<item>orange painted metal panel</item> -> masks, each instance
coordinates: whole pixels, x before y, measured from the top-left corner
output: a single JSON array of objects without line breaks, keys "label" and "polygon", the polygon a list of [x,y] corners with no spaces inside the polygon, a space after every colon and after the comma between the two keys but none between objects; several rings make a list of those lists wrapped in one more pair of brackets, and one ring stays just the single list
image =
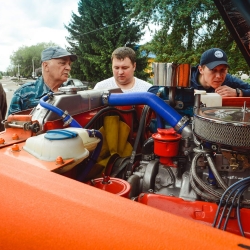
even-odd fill
[{"label": "orange painted metal panel", "polygon": [[98,189],[46,170],[35,167],[27,162],[17,162],[8,157],[2,157],[0,163],[0,181],[1,185],[0,192],[1,196],[0,211],[0,249],[165,249],[242,249],[239,244],[250,246],[250,240],[216,229],[183,218]]},{"label": "orange painted metal panel", "polygon": [[[200,221],[198,222],[212,226],[218,208],[217,204],[208,202],[200,201],[186,201],[180,198],[154,194],[144,193],[146,194],[140,194],[138,201],[143,204],[148,205],[179,216],[193,220]],[[245,237],[250,238],[250,225],[249,223],[250,213],[249,209],[241,208],[241,219],[242,225],[245,235]],[[241,235],[240,232],[235,214],[235,209],[230,214],[230,219],[227,224],[226,231],[236,234]],[[221,228],[223,228],[225,220],[225,215],[222,221]],[[221,217],[221,213],[220,212],[216,225],[218,225],[218,222]]]},{"label": "orange painted metal panel", "polygon": [[40,160],[34,156],[33,156],[23,149],[24,144],[25,146],[25,141],[24,143],[15,144],[18,148],[19,149],[15,151],[11,148],[13,148],[13,146],[9,146],[2,149],[1,152],[1,158],[5,157],[13,166],[21,164],[22,162],[27,163],[28,163],[34,167],[38,167],[49,171],[60,172],[60,169],[64,168],[66,166],[74,161],[74,159],[73,158],[67,159],[63,159],[63,163],[60,164],[56,161],[48,161]]},{"label": "orange painted metal panel", "polygon": [[222,106],[229,106],[238,107],[242,107],[244,106],[244,102],[246,103],[246,107],[250,108],[250,97],[223,97],[222,100]]}]

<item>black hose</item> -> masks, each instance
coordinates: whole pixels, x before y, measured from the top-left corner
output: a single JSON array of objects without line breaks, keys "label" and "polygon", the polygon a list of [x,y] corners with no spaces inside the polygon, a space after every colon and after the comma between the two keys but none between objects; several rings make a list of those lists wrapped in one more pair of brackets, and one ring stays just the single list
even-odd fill
[{"label": "black hose", "polygon": [[90,128],[92,128],[93,125],[99,117],[108,112],[112,112],[113,111],[119,113],[131,113],[136,112],[135,109],[125,110],[118,109],[114,107],[110,106],[106,107],[97,112],[97,114],[83,127],[87,129]]},{"label": "black hose", "polygon": [[134,144],[132,153],[130,159],[130,161],[127,167],[127,179],[132,173],[132,167],[134,163],[134,161],[136,154],[137,148],[140,140],[141,134],[142,136],[143,127],[145,123],[146,116],[149,108],[150,108],[149,106],[145,105],[142,112],[140,120],[139,126],[136,137]]},{"label": "black hose", "polygon": [[97,130],[87,130],[88,133],[90,137],[96,137],[100,139],[100,141],[97,145],[93,152],[92,153],[91,157],[88,158],[88,161],[86,166],[83,170],[79,175],[77,179],[77,180],[82,182],[86,181],[86,177],[87,177],[90,171],[96,162],[101,150],[103,143],[103,138],[101,133]]},{"label": "black hose", "polygon": [[144,143],[142,147],[141,153],[143,154],[141,155],[147,155],[152,154],[154,145],[154,139],[151,137],[147,139]]}]

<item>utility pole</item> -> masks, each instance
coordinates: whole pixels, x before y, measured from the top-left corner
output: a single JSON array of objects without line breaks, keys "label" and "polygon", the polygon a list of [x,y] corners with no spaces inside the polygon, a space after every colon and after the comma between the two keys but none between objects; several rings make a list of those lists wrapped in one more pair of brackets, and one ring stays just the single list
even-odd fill
[{"label": "utility pole", "polygon": [[17,66],[18,68],[18,74],[17,75],[20,82],[20,72],[19,67],[20,67],[22,66],[18,64]]},{"label": "utility pole", "polygon": [[34,58],[32,58],[32,65],[33,67],[32,78],[35,78],[35,74],[34,63]]}]

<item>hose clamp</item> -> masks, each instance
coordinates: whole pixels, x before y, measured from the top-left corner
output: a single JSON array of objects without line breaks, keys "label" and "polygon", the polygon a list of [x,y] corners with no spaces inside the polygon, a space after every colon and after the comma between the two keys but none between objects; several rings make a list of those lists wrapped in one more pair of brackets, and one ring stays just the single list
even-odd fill
[{"label": "hose clamp", "polygon": [[69,123],[70,125],[73,119],[70,115],[70,118],[68,120],[64,122],[63,127],[65,127],[69,125]]},{"label": "hose clamp", "polygon": [[182,128],[183,130],[183,127],[187,124],[185,123],[189,122],[189,118],[186,116],[184,116],[184,118],[183,116],[175,126],[174,128],[178,133]]},{"label": "hose clamp", "polygon": [[51,99],[53,98],[54,94],[54,93],[50,91],[50,92],[47,93],[48,98]]},{"label": "hose clamp", "polygon": [[67,110],[65,110],[61,117],[64,119],[69,115],[67,114],[69,114]]},{"label": "hose clamp", "polygon": [[108,100],[110,93],[109,91],[104,91],[102,95],[102,101],[104,105],[108,105]]}]

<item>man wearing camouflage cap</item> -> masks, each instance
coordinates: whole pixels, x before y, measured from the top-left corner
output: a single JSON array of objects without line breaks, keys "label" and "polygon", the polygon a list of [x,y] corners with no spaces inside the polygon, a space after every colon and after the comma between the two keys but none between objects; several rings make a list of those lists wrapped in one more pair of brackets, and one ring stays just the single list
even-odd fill
[{"label": "man wearing camouflage cap", "polygon": [[8,112],[8,115],[24,110],[30,109],[38,105],[40,99],[50,91],[57,92],[59,87],[68,79],[71,68],[71,63],[77,59],[77,56],[72,54],[63,48],[56,46],[50,47],[42,51],[41,55],[42,69],[42,76],[38,78],[35,82],[26,83],[14,92],[10,105]]}]

